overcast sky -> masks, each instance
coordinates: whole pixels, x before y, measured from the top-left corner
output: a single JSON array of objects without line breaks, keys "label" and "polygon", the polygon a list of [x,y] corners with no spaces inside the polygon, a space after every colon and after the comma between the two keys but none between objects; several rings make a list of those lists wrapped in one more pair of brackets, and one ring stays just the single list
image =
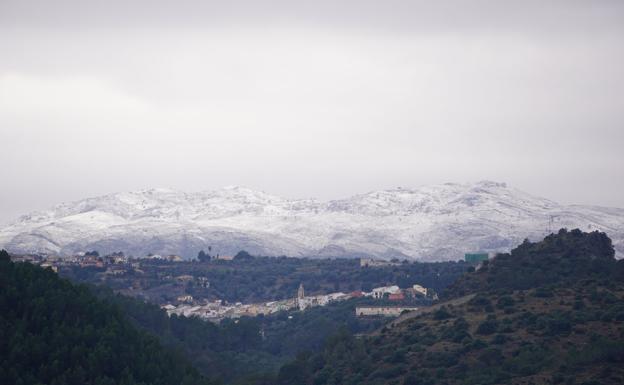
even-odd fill
[{"label": "overcast sky", "polygon": [[228,185],[242,185],[289,197],[341,198],[356,193],[399,186],[414,187],[433,183],[495,180],[562,202],[624,207],[624,1],[461,1],[295,0],[173,1],[0,0],[0,222],[58,203],[106,193],[152,187],[169,187],[189,191],[212,189]]}]

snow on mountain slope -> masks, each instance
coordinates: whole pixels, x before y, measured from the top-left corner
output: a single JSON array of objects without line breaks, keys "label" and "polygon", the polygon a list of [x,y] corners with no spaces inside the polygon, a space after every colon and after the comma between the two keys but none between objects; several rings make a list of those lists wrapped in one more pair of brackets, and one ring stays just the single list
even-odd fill
[{"label": "snow on mountain slope", "polygon": [[548,231],[563,227],[605,231],[613,240],[620,257],[624,251],[624,209],[572,205],[567,206],[528,194],[500,183],[484,181],[472,184],[447,184],[411,189],[400,188],[367,193],[344,199],[325,202],[314,200],[291,200],[240,187],[229,187],[208,192],[188,193],[165,189],[154,189],[114,194],[58,205],[52,209],[23,216],[0,231],[0,246],[17,253],[37,252],[67,255],[81,251],[96,249],[102,253],[121,251],[138,257],[149,253],[176,254],[192,258],[200,250],[212,246],[213,251],[225,255],[244,249],[253,254],[301,256],[370,256],[382,258],[407,258],[425,260],[460,259],[465,252],[507,251],[525,238],[536,239],[543,237]]}]

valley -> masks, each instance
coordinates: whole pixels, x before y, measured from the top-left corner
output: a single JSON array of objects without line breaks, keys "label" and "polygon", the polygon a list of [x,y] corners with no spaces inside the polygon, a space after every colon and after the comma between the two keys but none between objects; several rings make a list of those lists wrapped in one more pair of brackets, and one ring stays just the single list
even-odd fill
[{"label": "valley", "polygon": [[[624,377],[619,365],[624,359],[624,264],[615,259],[610,239],[601,233],[561,230],[539,242],[525,241],[508,254],[500,254],[477,265],[460,262],[421,263],[405,261],[369,266],[372,262],[349,259],[324,259],[255,257],[243,252],[231,259],[205,258],[193,261],[157,259],[123,260],[119,254],[94,258],[94,253],[73,264],[64,258],[56,265],[47,265],[47,272],[55,267],[61,275],[87,284],[95,297],[116,307],[132,325],[157,338],[165,348],[180,352],[205,378],[225,384],[276,384],[280,385],[333,384],[526,384],[619,384]],[[219,316],[201,314],[212,306],[225,312]],[[114,267],[128,267],[124,273],[105,273]],[[43,266],[50,263],[42,260],[35,262]],[[390,318],[380,312],[387,308]],[[401,314],[391,309],[405,309]],[[13,256],[23,261],[26,256]]]},{"label": "valley", "polygon": [[[324,306],[331,302],[355,298],[373,305],[388,302],[394,305],[428,304],[435,300],[440,292],[464,272],[471,265],[462,261],[456,262],[422,263],[405,261],[393,263],[380,263],[375,267],[368,266],[369,260],[347,259],[326,259],[255,257],[243,252],[228,260],[207,257],[190,261],[162,258],[128,258],[122,253],[100,256],[96,251],[85,255],[61,258],[30,255],[13,255],[13,261],[27,261],[51,268],[73,281],[106,286],[121,294],[141,299],[161,306],[171,313],[199,316],[203,318],[215,320],[274,313],[283,310],[302,309],[312,306]],[[305,297],[297,299],[299,287],[305,290]],[[414,291],[413,285],[420,286],[419,292]]]}]

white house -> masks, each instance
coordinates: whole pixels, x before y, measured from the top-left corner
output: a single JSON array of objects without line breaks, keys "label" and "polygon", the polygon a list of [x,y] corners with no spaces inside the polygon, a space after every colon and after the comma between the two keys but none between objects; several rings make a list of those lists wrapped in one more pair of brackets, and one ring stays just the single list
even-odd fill
[{"label": "white house", "polygon": [[414,291],[419,293],[425,296],[427,295],[427,288],[423,287],[423,286],[416,284],[412,286]]},{"label": "white house", "polygon": [[392,286],[380,287],[372,289],[372,296],[377,299],[379,299],[383,298],[385,294],[394,294],[400,291],[399,287],[395,285]]}]

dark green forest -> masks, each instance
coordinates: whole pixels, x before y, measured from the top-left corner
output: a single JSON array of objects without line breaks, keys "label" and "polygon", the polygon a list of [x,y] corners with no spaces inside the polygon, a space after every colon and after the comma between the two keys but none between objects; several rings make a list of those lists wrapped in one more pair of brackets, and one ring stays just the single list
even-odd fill
[{"label": "dark green forest", "polygon": [[209,383],[197,371],[218,382],[246,382],[245,378],[257,376],[272,378],[281,365],[291,360],[301,351],[321,351],[327,337],[346,326],[351,333],[369,332],[381,326],[381,319],[356,319],[353,306],[360,300],[352,300],[311,309],[305,312],[282,312],[274,315],[223,321],[218,325],[195,318],[169,316],[156,305],[114,293],[110,288],[72,284],[51,271],[26,263],[12,263],[4,250],[0,268],[2,322],[0,370],[2,384],[139,384]]},{"label": "dark green forest", "polygon": [[[158,349],[176,358],[178,363],[191,362],[194,368],[211,380],[229,383],[251,383],[256,378],[273,380],[282,365],[294,359],[298,354],[322,351],[328,338],[343,328],[352,334],[369,333],[381,327],[386,320],[379,318],[356,318],[354,309],[357,304],[371,302],[368,298],[355,299],[310,309],[304,312],[295,311],[235,320],[226,319],[218,325],[198,319],[179,316],[170,317],[156,305],[139,299],[117,294],[107,285],[74,286],[53,273],[28,264],[7,264],[7,275],[13,276],[13,282],[21,282],[20,272],[25,269],[32,274],[45,276],[67,290],[82,293],[71,300],[80,300],[82,305],[96,300],[117,323],[158,345]],[[384,284],[398,278],[406,286],[416,282],[433,282],[439,289],[452,281],[447,276],[458,276],[467,266],[454,263],[416,264],[404,264],[382,268],[360,268],[355,260],[300,260],[293,258],[268,259],[249,256],[243,260],[188,263],[180,272],[189,267],[198,268],[201,273],[211,272],[211,279],[222,279],[235,281],[248,274],[253,280],[267,273],[283,284],[270,286],[276,295],[286,295],[299,279],[318,290],[333,291],[338,276],[341,287],[355,285],[342,280],[355,279],[358,286],[370,282]],[[237,293],[244,292],[246,283],[255,292],[248,294],[254,298],[266,296],[266,288],[260,284],[253,284],[246,279]],[[53,311],[59,303],[42,300],[48,307],[38,311],[46,318],[45,311]],[[163,262],[152,265],[156,270],[165,267],[175,269],[182,265]],[[101,376],[80,360],[76,365],[96,377]],[[120,333],[114,332],[121,340],[133,341]],[[101,375],[115,379],[117,374],[107,372]],[[38,282],[40,291],[51,282]],[[90,282],[94,276],[87,274],[82,281]],[[44,298],[55,293],[51,291],[39,294]],[[46,376],[41,383],[52,383]],[[73,371],[71,361],[64,361]],[[16,373],[21,371],[19,366],[13,369]],[[338,269],[342,266],[346,267],[343,273]],[[32,328],[32,333],[36,335],[36,328]],[[148,384],[152,380],[140,380]],[[190,376],[198,375],[192,370]],[[168,377],[158,376],[161,380]]]},{"label": "dark green forest", "polygon": [[49,384],[70,385],[159,384],[163,385],[180,384],[210,384],[190,364],[182,355],[162,347],[157,338],[139,330],[126,320],[120,308],[110,302],[99,300],[86,287],[73,284],[52,272],[27,263],[12,263],[6,251],[2,250],[0,254],[0,384],[7,385]]}]

